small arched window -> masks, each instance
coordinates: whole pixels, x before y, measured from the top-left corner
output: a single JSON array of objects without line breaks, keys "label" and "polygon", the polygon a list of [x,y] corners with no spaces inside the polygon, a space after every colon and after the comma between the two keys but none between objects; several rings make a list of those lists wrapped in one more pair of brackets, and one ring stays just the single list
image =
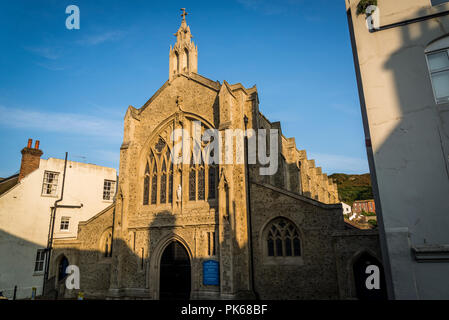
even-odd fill
[{"label": "small arched window", "polygon": [[175,51],[176,67],[176,72],[179,73],[180,66],[179,55],[177,51]]},{"label": "small arched window", "polygon": [[265,241],[267,255],[270,257],[297,257],[301,256],[301,244],[299,232],[295,225],[287,219],[283,218],[277,218],[268,224],[265,235],[266,238]]},{"label": "small arched window", "polygon": [[103,234],[100,239],[100,248],[101,256],[104,257],[111,257],[112,255],[112,233],[111,229],[107,229]]},{"label": "small arched window", "polygon": [[184,70],[188,72],[190,67],[189,62],[189,52],[187,48],[184,49],[185,59],[185,66],[186,70]]}]

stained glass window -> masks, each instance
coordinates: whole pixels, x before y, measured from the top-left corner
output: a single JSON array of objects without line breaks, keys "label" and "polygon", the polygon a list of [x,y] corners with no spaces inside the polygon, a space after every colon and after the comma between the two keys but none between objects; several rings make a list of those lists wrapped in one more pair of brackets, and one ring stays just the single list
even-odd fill
[{"label": "stained glass window", "polygon": [[196,173],[195,169],[191,168],[189,174],[189,200],[195,200],[196,184]]},{"label": "stained glass window", "polygon": [[149,166],[147,161],[145,172],[144,183],[143,205],[148,205],[149,201]]},{"label": "stained glass window", "polygon": [[154,173],[152,177],[151,194],[151,204],[156,204],[157,196],[157,175],[155,174]]},{"label": "stained glass window", "polygon": [[201,166],[198,170],[198,200],[204,200],[205,198],[205,170],[203,166]]},{"label": "stained glass window", "polygon": [[216,166],[210,166],[209,169],[209,175],[208,179],[209,179],[208,195],[208,199],[215,199],[216,197],[216,173],[217,169]]}]

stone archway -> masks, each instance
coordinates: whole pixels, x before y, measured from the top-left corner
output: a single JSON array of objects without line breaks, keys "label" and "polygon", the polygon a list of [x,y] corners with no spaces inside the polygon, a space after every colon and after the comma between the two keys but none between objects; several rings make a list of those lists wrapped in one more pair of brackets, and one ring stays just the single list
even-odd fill
[{"label": "stone archway", "polygon": [[162,300],[187,300],[190,298],[191,286],[191,265],[188,252],[182,244],[175,240],[167,245],[162,254],[160,264],[159,298]]},{"label": "stone archway", "polygon": [[63,280],[67,276],[66,269],[69,265],[69,261],[65,255],[62,255],[62,257],[60,257],[57,267],[57,275],[56,273],[57,280],[58,282]]},{"label": "stone archway", "polygon": [[[357,298],[361,300],[386,300],[387,298],[385,277],[382,264],[372,255],[366,251],[364,251],[357,255],[352,265],[354,279],[355,291]],[[367,273],[367,267],[372,265],[377,266],[379,271],[379,289],[372,288],[370,289],[367,287],[366,282],[367,278],[370,274]]]}]

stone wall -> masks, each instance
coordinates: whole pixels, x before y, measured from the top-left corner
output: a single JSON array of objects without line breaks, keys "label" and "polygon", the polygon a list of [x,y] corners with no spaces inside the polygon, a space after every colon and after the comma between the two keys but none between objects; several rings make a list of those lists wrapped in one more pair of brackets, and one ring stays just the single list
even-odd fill
[{"label": "stone wall", "polygon": [[[380,259],[377,231],[365,231],[351,229],[343,221],[342,209],[340,204],[329,205],[321,203],[293,193],[268,185],[253,183],[251,187],[251,200],[252,214],[255,286],[257,292],[261,299],[345,299],[355,297],[351,270],[354,257],[361,252],[372,252]],[[270,221],[281,216],[292,222],[298,228],[301,238],[301,258],[269,257],[265,249],[267,244],[264,232]]]}]

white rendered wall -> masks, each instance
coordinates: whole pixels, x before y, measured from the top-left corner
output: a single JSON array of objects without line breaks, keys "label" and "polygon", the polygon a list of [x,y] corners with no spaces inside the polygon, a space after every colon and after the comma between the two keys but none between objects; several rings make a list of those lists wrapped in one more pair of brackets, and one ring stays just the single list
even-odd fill
[{"label": "white rendered wall", "polygon": [[[63,178],[64,160],[51,158],[47,160],[41,159],[39,168],[24,178],[14,187],[0,197],[0,289],[7,298],[12,298],[14,285],[18,285],[17,298],[31,297],[32,286],[37,288],[37,294],[41,293],[43,281],[43,272],[35,273],[34,266],[37,249],[44,249],[47,245],[50,221],[51,208],[60,197]],[[78,222],[87,220],[111,204],[113,200],[103,201],[103,185],[105,179],[116,181],[116,169],[102,167],[94,165],[68,161],[67,165],[64,192],[64,200],[58,205],[84,205],[80,208],[58,208],[56,213],[54,238],[76,237]],[[45,170],[59,172],[57,194],[53,196],[42,196],[42,184]],[[59,231],[61,216],[70,217],[69,231]]]},{"label": "white rendered wall", "polygon": [[[395,299],[449,299],[449,261],[429,262],[417,262],[412,247],[449,245],[449,239],[449,103],[436,105],[424,51],[431,42],[449,33],[449,15],[370,33],[366,27],[364,15],[355,15],[357,0],[346,0],[346,7],[351,9],[358,63],[360,68],[360,87],[363,91],[362,112],[366,112],[365,130],[371,139],[373,157],[380,202],[393,283]],[[429,0],[378,0],[381,26],[449,10],[449,4],[431,8]]]}]

